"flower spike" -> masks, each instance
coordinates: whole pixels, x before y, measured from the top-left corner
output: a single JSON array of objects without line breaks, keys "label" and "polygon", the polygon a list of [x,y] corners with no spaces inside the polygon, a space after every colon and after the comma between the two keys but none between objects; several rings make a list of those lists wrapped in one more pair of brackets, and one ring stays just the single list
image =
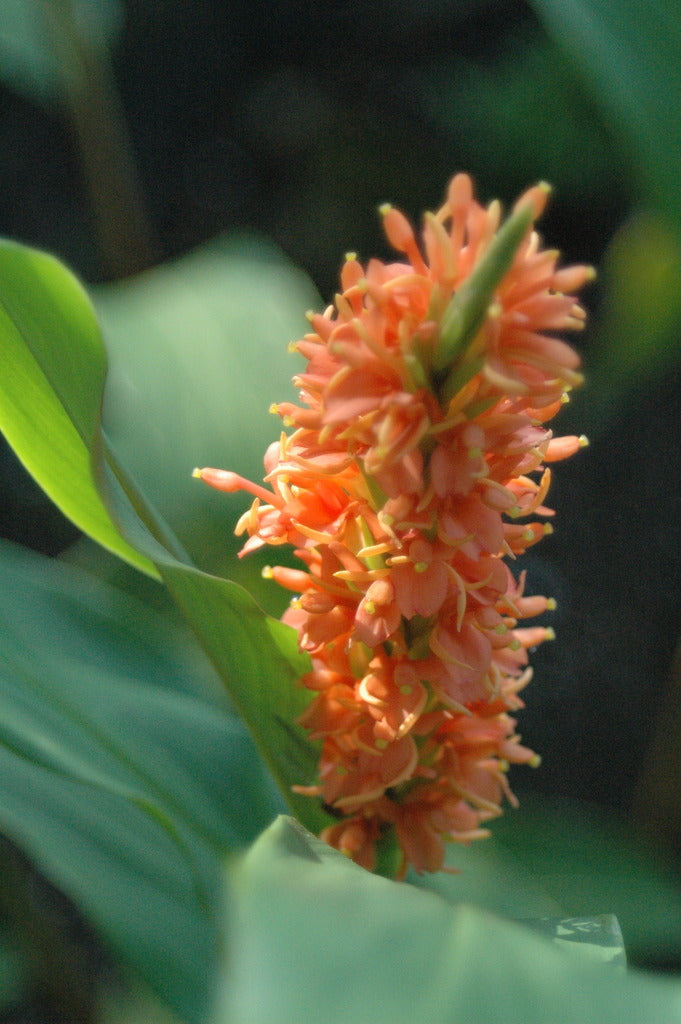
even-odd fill
[{"label": "flower spike", "polygon": [[550,193],[543,183],[525,192],[502,224],[500,204],[479,205],[467,174],[452,179],[443,208],[426,216],[421,244],[405,216],[387,204],[381,208],[386,236],[408,262],[362,264],[350,253],[341,274],[341,292],[324,314],[309,314],[311,332],[293,346],[308,362],[295,379],[301,404],[279,403],[271,407],[293,431],[269,447],[265,459],[267,488],[221,470],[197,470],[194,474],[219,490],[248,490],[255,499],[236,529],[249,535],[244,551],[263,545],[292,544],[303,568],[268,567],[264,575],[298,594],[285,614],[312,666],[301,681],[312,697],[300,723],[323,744],[317,779],[301,779],[296,791],[323,802],[339,820],[322,834],[328,842],[369,869],[436,871],[443,867],[445,844],[483,838],[505,799],[516,805],[505,774],[510,763],[538,765],[539,757],[520,743],[512,713],[523,707],[519,694],[531,677],[527,651],[555,636],[552,627],[518,624],[555,609],[553,598],[524,594],[525,574],[511,572],[522,553],[552,531],[545,501],[552,476],[546,464],[568,457],[588,443],[584,437],[554,437],[547,424],[581,380],[577,353],[553,333],[581,328],[585,315],[574,294],[594,276],[590,267],[557,268],[558,252],[542,250],[533,226]]}]

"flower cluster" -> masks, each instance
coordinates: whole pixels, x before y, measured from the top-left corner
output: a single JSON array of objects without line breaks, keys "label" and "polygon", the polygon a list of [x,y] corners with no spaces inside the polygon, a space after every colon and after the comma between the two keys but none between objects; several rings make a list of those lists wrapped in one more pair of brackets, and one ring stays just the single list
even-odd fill
[{"label": "flower cluster", "polygon": [[582,327],[585,314],[573,295],[594,273],[584,266],[556,269],[558,252],[541,249],[533,224],[545,205],[548,189],[541,185],[526,192],[503,225],[497,201],[485,208],[475,200],[470,177],[459,173],[450,184],[446,202],[436,214],[426,214],[421,245],[403,214],[388,206],[381,208],[388,242],[407,259],[390,264],[347,257],[341,273],[342,291],[324,314],[309,314],[312,331],[294,346],[308,364],[294,379],[302,403],[272,406],[292,431],[270,446],[265,457],[267,488],[221,470],[203,469],[195,473],[219,490],[249,490],[255,498],[236,530],[249,535],[243,552],[265,545],[293,545],[304,569],[271,566],[267,575],[296,594],[283,619],[297,630],[301,649],[309,653],[312,667],[301,682],[314,694],[301,722],[322,745],[318,780],[297,790],[320,799],[339,820],[322,834],[327,841],[370,869],[375,866],[377,844],[391,831],[401,850],[402,870],[435,871],[442,867],[445,841],[468,841],[486,835],[485,822],[501,813],[503,798],[515,802],[505,777],[510,763],[538,763],[537,757],[519,741],[511,713],[523,706],[519,694],[531,677],[527,651],[553,635],[549,627],[517,625],[556,606],[551,599],[524,594],[524,572],[514,576],[508,565],[551,530],[545,500],[550,480],[549,463],[574,453],[585,441],[576,437],[554,438],[546,425],[581,379],[577,353],[551,333]]}]

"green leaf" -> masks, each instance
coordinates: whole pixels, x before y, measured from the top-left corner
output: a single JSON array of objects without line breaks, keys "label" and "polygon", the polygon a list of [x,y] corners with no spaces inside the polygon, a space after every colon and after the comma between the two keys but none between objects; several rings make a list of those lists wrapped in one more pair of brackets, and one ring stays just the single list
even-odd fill
[{"label": "green leaf", "polygon": [[489,38],[485,59],[465,45],[456,52],[437,52],[425,63],[414,64],[404,73],[429,121],[449,139],[448,151],[456,153],[456,166],[473,170],[481,192],[510,198],[540,175],[555,186],[557,202],[567,210],[601,207],[605,190],[612,189],[613,162],[622,157],[615,137],[604,125],[596,105],[590,101],[564,52],[528,16],[513,22],[499,38],[500,45]]},{"label": "green leaf", "polygon": [[522,795],[518,812],[510,811],[491,825],[492,838],[466,847],[453,843],[448,849],[446,865],[457,874],[409,875],[411,883],[435,892],[453,904],[465,900],[490,911],[511,918],[576,917],[613,912],[622,926],[629,961],[641,966],[662,967],[677,962],[681,939],[681,879],[678,866],[660,845],[655,846],[637,823],[623,820],[609,809],[575,800],[548,798],[529,793]]},{"label": "green leaf", "polygon": [[[541,878],[534,872],[532,863],[517,856],[497,837],[495,823],[492,836],[488,839],[465,846],[461,844],[451,844],[447,851],[446,866],[449,871],[420,875],[410,870],[409,880],[412,884],[436,893],[452,903],[468,902],[478,907],[508,918],[534,918],[567,916],[560,893],[550,892],[543,887]],[[590,908],[583,913],[592,913]]]},{"label": "green leaf", "polygon": [[505,921],[464,903],[453,907],[433,894],[371,875],[308,834],[290,819],[278,819],[229,873],[232,900],[226,925],[229,954],[213,1019],[215,1024],[248,1024],[256,1020],[290,1024],[319,1019],[322,1006],[325,1024],[341,1024],[353,1020],[387,1024],[412,1024],[413,1020],[439,1024],[465,1021],[469,1024],[538,1024],[580,1021],[595,1024],[638,1024],[642,1021],[681,1021],[681,985],[634,975],[625,977],[606,966],[595,967],[561,951],[520,924]]},{"label": "green leaf", "polygon": [[288,599],[278,587],[259,578],[265,555],[236,560],[243,541],[233,534],[238,519],[251,502],[249,496],[220,494],[191,477],[194,466],[226,467],[254,481],[263,479],[263,454],[281,430],[280,420],[267,411],[273,401],[296,400],[291,380],[301,361],[287,351],[287,342],[307,331],[304,311],[321,303],[309,279],[285,260],[271,244],[251,237],[219,237],[178,260],[128,281],[96,288],[92,295],[103,329],[109,361],[103,413],[107,436],[127,470],[142,484],[145,495],[170,526],[197,566],[216,575],[228,575],[262,600],[281,602],[270,610],[280,615]]},{"label": "green leaf", "polygon": [[678,232],[681,228],[681,122],[677,113],[681,107],[681,23],[677,0],[628,0],[627,4],[619,0],[532,0],[532,5],[556,43],[568,53],[590,87],[594,101],[601,106],[607,123],[614,125],[619,135],[627,140],[636,162],[640,181],[649,199],[669,218]]},{"label": "green leaf", "polygon": [[0,387],[0,429],[28,469],[59,508],[80,528],[108,549],[150,575],[158,575],[152,563],[123,539],[95,486],[91,466],[91,450],[98,442],[99,416],[106,361],[97,323],[84,290],[66,268],[51,256],[4,240],[0,245],[0,350],[4,367]]},{"label": "green leaf", "polygon": [[678,864],[631,819],[624,819],[606,808],[573,800],[528,795],[521,797],[521,810],[516,817],[506,816],[494,824],[495,835],[506,850],[531,872],[537,885],[559,902],[564,915],[606,912],[615,912],[621,925],[630,962],[660,967],[678,963],[678,952],[681,945],[681,877]]},{"label": "green leaf", "polygon": [[[308,784],[316,774],[317,753],[295,722],[310,698],[308,693],[295,685],[307,662],[297,652],[292,631],[266,616],[251,597],[238,585],[195,569],[172,532],[122,464],[81,392],[78,373],[61,377],[59,367],[63,360],[90,373],[90,384],[84,394],[97,408],[101,399],[101,340],[98,348],[96,318],[84,292],[55,260],[19,246],[6,245],[1,251],[8,271],[0,277],[0,296],[6,291],[12,300],[4,324],[0,321],[0,338],[6,346],[8,370],[0,381],[0,425],[35,477],[89,535],[140,568],[160,574],[225,683],[290,806],[314,830],[328,821],[317,802],[292,794],[292,784]],[[53,453],[55,430],[60,429],[59,455],[78,463],[78,472],[55,471]],[[96,429],[89,454],[75,425],[84,432],[94,420]],[[32,307],[41,312],[40,320],[28,318]],[[100,367],[97,378],[88,366],[92,361]],[[49,380],[60,382],[51,389]]]},{"label": "green leaf", "polygon": [[311,829],[319,831],[332,820],[322,810],[318,801],[296,795],[289,788],[294,784],[309,784],[315,779],[317,770],[317,747],[309,742],[295,722],[309,702],[309,693],[296,684],[299,677],[308,667],[307,657],[299,654],[294,631],[278,622],[265,616],[250,596],[236,584],[167,563],[161,566],[165,582],[175,600],[195,630],[201,644],[224,679],[231,698],[246,723],[286,802]]},{"label": "green leaf", "polygon": [[225,852],[241,848],[269,822],[279,805],[242,723],[223,707],[201,694],[200,674],[212,673],[200,650],[177,650],[168,623],[147,607],[78,571],[2,542],[0,560],[0,828],[24,850],[44,874],[77,904],[111,949],[177,1011],[190,1020],[200,1020],[218,944],[214,908],[220,886],[219,863]]}]

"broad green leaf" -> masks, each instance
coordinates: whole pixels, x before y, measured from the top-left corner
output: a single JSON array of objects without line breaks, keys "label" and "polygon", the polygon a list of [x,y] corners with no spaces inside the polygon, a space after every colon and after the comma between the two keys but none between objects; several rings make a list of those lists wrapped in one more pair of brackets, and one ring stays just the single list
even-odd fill
[{"label": "broad green leaf", "polygon": [[606,966],[595,967],[561,951],[520,924],[504,921],[466,903],[453,907],[433,894],[371,875],[308,834],[290,819],[278,819],[229,872],[231,900],[226,923],[228,957],[214,1015],[215,1024],[252,1024],[253,1020],[290,1024],[319,1019],[321,1006],[326,1024],[343,1024],[351,1020],[398,1024],[426,1021],[430,1024],[487,1024],[498,1021],[508,1024],[573,1024],[640,1024],[642,1020],[670,1024],[681,1019],[681,985],[632,974],[626,977]]},{"label": "broad green leaf", "polygon": [[640,181],[649,199],[669,218],[678,232],[681,228],[681,122],[678,115],[681,104],[681,21],[676,0],[556,0],[532,0],[532,5],[555,41],[570,56],[590,87],[594,101],[601,106],[606,121],[614,133],[628,141],[636,162]]},{"label": "broad green leaf", "polygon": [[107,362],[98,329],[87,295],[72,275],[54,257],[4,240],[0,245],[0,348],[3,370],[0,386],[0,428],[24,464],[55,503],[77,526],[105,547],[147,573],[158,575],[152,563],[122,538],[93,482],[90,451],[98,444],[99,411]]},{"label": "broad green leaf", "polygon": [[[97,427],[89,454],[74,424],[86,421],[77,375],[61,377],[58,369],[67,348],[69,365],[101,361],[95,316],[84,292],[74,285],[69,272],[55,261],[20,246],[5,246],[4,257],[9,270],[0,281],[0,299],[6,290],[12,300],[0,339],[6,347],[8,372],[0,381],[0,424],[35,477],[53,497],[56,491],[63,500],[61,506],[92,537],[131,562],[152,572],[154,564],[221,676],[289,804],[309,827],[317,829],[327,820],[316,802],[293,795],[291,785],[311,782],[316,772],[317,754],[295,723],[310,696],[295,684],[306,663],[295,648],[292,631],[267,617],[242,587],[193,568],[179,541],[138,487],[131,472],[123,466],[105,434]],[[54,431],[60,427],[60,455],[78,462],[78,474],[56,475],[53,463]],[[27,310],[33,307],[44,312],[38,324],[28,319]],[[51,344],[44,325],[51,324],[59,344]],[[102,391],[87,391],[90,402],[98,405]],[[77,303],[61,303],[62,292],[77,296]],[[89,515],[92,500],[99,502],[97,516]],[[48,383],[59,379],[60,399]],[[125,540],[119,539],[114,522]]]},{"label": "broad green leaf", "polygon": [[187,1020],[199,1021],[218,942],[213,907],[220,887],[219,864],[226,851],[241,848],[268,823],[280,805],[241,722],[215,700],[199,677],[212,671],[199,650],[177,650],[164,619],[137,601],[77,571],[3,542],[0,553],[0,828],[24,850],[44,874],[76,903],[109,947]]},{"label": "broad green leaf", "polygon": [[287,352],[287,342],[306,332],[305,310],[321,303],[308,278],[283,259],[271,244],[249,237],[220,237],[178,260],[130,280],[94,289],[93,298],[102,325],[109,361],[103,415],[107,435],[127,470],[142,484],[145,493],[200,568],[241,582],[280,615],[288,599],[280,588],[259,578],[265,557],[235,558],[244,541],[234,536],[235,523],[251,502],[248,494],[221,495],[190,476],[195,465],[228,468],[258,482],[263,476],[263,455],[282,427],[279,419],[268,412],[271,402],[296,399],[290,378],[300,368],[300,358]]}]

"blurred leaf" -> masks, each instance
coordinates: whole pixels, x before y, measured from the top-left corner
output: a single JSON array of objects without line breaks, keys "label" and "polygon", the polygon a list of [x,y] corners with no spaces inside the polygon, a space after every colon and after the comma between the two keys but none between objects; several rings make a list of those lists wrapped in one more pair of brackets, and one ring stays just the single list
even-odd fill
[{"label": "blurred leaf", "polygon": [[565,915],[615,913],[621,925],[629,961],[650,965],[678,964],[678,954],[681,947],[681,873],[678,863],[668,859],[664,852],[642,836],[635,822],[623,820],[607,809],[572,800],[525,795],[521,798],[522,812],[516,819],[509,814],[494,824],[495,836],[512,855],[531,872],[536,883],[559,902]]},{"label": "blurred leaf", "polygon": [[681,985],[630,974],[627,978],[607,967],[593,968],[522,927],[465,904],[453,907],[430,893],[371,875],[308,834],[289,819],[278,819],[229,873],[232,903],[227,914],[228,959],[214,1017],[215,1024],[250,1024],[254,1021],[290,1024],[319,1019],[321,1006],[326,1024],[359,1020],[385,1024],[417,1021],[519,1024],[583,1022],[622,1024],[681,1021]]},{"label": "blurred leaf", "polygon": [[677,0],[529,0],[555,42],[569,54],[591,88],[594,101],[600,105],[613,134],[627,140],[636,160],[640,180],[648,196],[669,219],[677,231],[681,230],[681,66],[681,22]]},{"label": "blurred leaf", "polygon": [[627,397],[658,379],[678,365],[681,352],[681,240],[659,214],[640,210],[624,223],[611,242],[599,275],[604,287],[604,296],[599,319],[592,333],[593,356],[589,362],[587,384],[583,392],[576,395],[570,419],[594,436],[616,415],[621,414],[622,404]]},{"label": "blurred leaf", "polygon": [[157,1001],[147,992],[141,992],[136,989],[129,991],[121,991],[117,989],[105,993],[101,1000],[100,1011],[96,1019],[96,1024],[181,1024],[180,1020]]},{"label": "blurred leaf", "polygon": [[0,826],[83,912],[109,946],[171,1005],[190,1020],[199,1020],[218,943],[213,909],[219,888],[220,856],[249,842],[277,811],[278,803],[242,723],[215,704],[193,695],[185,676],[199,671],[191,656],[174,648],[163,620],[146,607],[75,570],[4,543],[0,545],[0,768],[3,781],[0,802]]},{"label": "blurred leaf", "polygon": [[321,304],[308,278],[286,261],[271,245],[256,239],[223,237],[208,243],[182,259],[125,282],[95,289],[93,298],[103,327],[109,362],[103,415],[106,430],[123,463],[143,485],[144,491],[201,568],[245,582],[250,590],[279,595],[279,588],[265,585],[258,576],[264,559],[252,558],[237,562],[235,555],[242,545],[233,532],[237,519],[251,502],[248,496],[219,494],[191,477],[193,467],[212,465],[229,468],[249,478],[262,480],[264,450],[279,436],[280,422],[267,412],[271,402],[296,397],[290,380],[300,361],[287,352],[286,342],[306,332],[305,309]]},{"label": "blurred leaf", "polygon": [[492,824],[492,838],[467,848],[453,844],[448,851],[446,865],[461,874],[410,875],[413,884],[434,891],[454,904],[465,900],[506,917],[579,916],[614,913],[622,926],[628,958],[636,963],[658,967],[677,962],[681,941],[681,872],[678,865],[642,835],[640,825],[623,821],[610,810],[574,800],[541,797],[529,793],[522,796],[519,813],[510,812]]},{"label": "blurred leaf", "polygon": [[9,1013],[11,1008],[25,998],[28,986],[29,973],[28,966],[22,956],[12,935],[3,928],[0,932],[0,1013],[4,1016]]},{"label": "blurred leaf", "polygon": [[568,205],[603,202],[604,189],[611,188],[613,140],[604,129],[560,49],[539,30],[530,32],[525,26],[505,39],[497,60],[470,59],[465,55],[442,56],[406,72],[428,120],[452,139],[458,167],[468,168],[474,173],[483,197],[486,189],[494,189],[495,196],[503,186],[510,201],[533,181],[544,179],[557,189],[555,203]]},{"label": "blurred leaf", "polygon": [[[76,365],[101,355],[90,356],[98,325],[85,295],[66,270],[50,258],[20,246],[6,245],[2,251],[8,271],[0,281],[0,297],[4,288],[11,298],[11,316],[0,321],[9,370],[0,380],[0,425],[39,483],[62,498],[62,506],[95,540],[108,539],[107,547],[134,563],[135,552],[120,541],[117,550],[113,523],[142,556],[136,563],[148,570],[152,561],[225,683],[290,807],[315,831],[328,820],[316,802],[290,792],[293,783],[309,783],[316,773],[317,753],[295,722],[310,699],[307,691],[295,684],[308,662],[298,651],[293,630],[266,616],[247,592],[232,582],[195,570],[173,533],[139,489],[130,471],[123,466],[104,432],[97,429],[90,451],[91,464],[74,424],[84,420],[77,375],[59,374],[59,364]],[[54,466],[55,431],[59,429],[59,454],[78,462],[77,471],[69,473],[70,464]],[[57,379],[63,404],[47,381]],[[40,310],[41,318],[31,319],[30,311]],[[101,395],[95,391],[89,401],[98,403]],[[54,277],[63,289],[52,287]],[[63,344],[49,344],[51,336]],[[112,515],[106,513],[100,493]],[[64,303],[63,296],[78,298]],[[96,501],[95,515],[90,507]]]},{"label": "blurred leaf", "polygon": [[491,838],[465,846],[461,844],[451,844],[447,850],[446,863],[447,871],[420,875],[410,870],[409,880],[413,885],[436,893],[452,903],[466,902],[499,915],[517,919],[567,916],[559,894],[550,893],[542,887],[541,879],[534,872],[532,863],[518,857],[493,834]]},{"label": "blurred leaf", "polygon": [[[0,21],[0,76],[8,85],[29,98],[44,103],[50,103],[60,94],[63,72],[58,65],[53,42],[49,35],[52,19],[45,17],[44,5],[56,6],[64,0],[2,0],[2,17]],[[73,9],[71,16],[84,38],[94,45],[111,44],[117,36],[122,25],[123,11],[120,0],[68,0]]]},{"label": "blurred leaf", "polygon": [[[681,348],[681,337],[677,334],[681,319],[681,242],[658,215],[640,210],[622,226],[611,242],[602,271],[606,297],[598,329],[603,338],[598,347],[598,357],[606,361],[611,372],[635,379],[642,373],[661,372],[678,359]],[[669,344],[671,337],[675,343]]]}]

